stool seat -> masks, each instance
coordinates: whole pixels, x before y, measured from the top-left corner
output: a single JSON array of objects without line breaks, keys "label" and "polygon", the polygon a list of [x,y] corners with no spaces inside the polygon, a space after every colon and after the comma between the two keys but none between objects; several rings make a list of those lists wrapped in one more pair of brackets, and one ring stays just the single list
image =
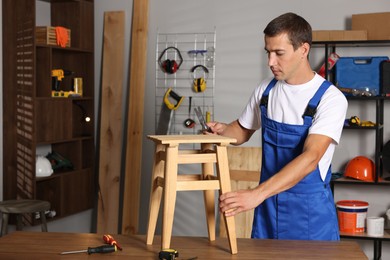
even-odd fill
[{"label": "stool seat", "polygon": [[[221,194],[231,191],[227,151],[226,147],[231,143],[236,142],[236,139],[215,135],[150,135],[147,137],[155,143],[155,149],[149,208],[149,219],[147,235],[147,244],[152,244],[156,226],[157,219],[162,197],[164,197],[162,220],[162,236],[161,249],[170,248],[170,242],[172,233],[173,217],[177,191],[203,190],[209,239],[211,241],[215,240],[215,205],[214,190],[219,190]],[[234,217],[227,217],[223,214],[225,222],[231,253],[236,254],[237,248]],[[178,164],[201,164],[203,171],[199,174],[178,174]],[[193,147],[200,146],[200,149],[179,149],[179,146],[185,144]],[[214,171],[215,164],[216,173]]]},{"label": "stool seat", "polygon": [[0,202],[0,211],[2,214],[2,221],[1,236],[7,234],[8,230],[8,226],[9,214],[17,214],[17,230],[22,230],[22,218],[21,214],[39,212],[40,214],[42,231],[47,233],[47,225],[46,220],[45,211],[50,210],[50,204],[48,201],[25,199],[18,200],[8,200]]}]

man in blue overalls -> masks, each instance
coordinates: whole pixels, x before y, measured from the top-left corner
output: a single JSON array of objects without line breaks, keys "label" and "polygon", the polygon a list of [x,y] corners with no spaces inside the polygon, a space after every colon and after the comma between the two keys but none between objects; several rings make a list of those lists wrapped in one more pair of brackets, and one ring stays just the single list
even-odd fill
[{"label": "man in blue overalls", "polygon": [[329,185],[331,174],[330,166],[335,147],[339,142],[348,105],[345,96],[334,86],[312,70],[308,60],[312,39],[312,28],[305,19],[293,13],[286,13],[272,20],[264,30],[265,48],[268,55],[268,64],[274,77],[265,80],[256,88],[239,119],[229,124],[214,122],[208,123],[213,133],[236,138],[238,145],[248,141],[255,131],[261,128],[263,156],[260,182],[257,188],[226,193],[220,196],[220,211],[229,216],[255,208],[252,237],[257,238],[319,240],[339,240],[337,217],[332,194]]}]

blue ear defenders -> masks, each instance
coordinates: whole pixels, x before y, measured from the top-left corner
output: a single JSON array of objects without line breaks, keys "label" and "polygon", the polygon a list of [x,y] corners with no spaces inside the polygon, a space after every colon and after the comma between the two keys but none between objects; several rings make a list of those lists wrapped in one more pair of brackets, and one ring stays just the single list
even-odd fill
[{"label": "blue ear defenders", "polygon": [[[158,62],[163,72],[170,74],[174,74],[180,67],[183,61],[183,59],[179,50],[175,47],[169,47],[163,50],[158,59]],[[178,55],[179,59],[179,60],[177,63],[175,60],[167,59],[163,61],[162,60],[163,57],[166,52],[171,49],[172,49],[176,51]]]},{"label": "blue ear defenders", "polygon": [[[194,79],[193,80],[193,90],[198,93],[203,92],[205,91],[207,86],[206,83],[208,77],[209,71],[205,66],[201,65],[197,65],[193,67],[192,67],[190,71],[192,74]],[[205,78],[201,77],[196,77],[195,72],[198,69],[202,69],[205,74],[206,74]]]}]

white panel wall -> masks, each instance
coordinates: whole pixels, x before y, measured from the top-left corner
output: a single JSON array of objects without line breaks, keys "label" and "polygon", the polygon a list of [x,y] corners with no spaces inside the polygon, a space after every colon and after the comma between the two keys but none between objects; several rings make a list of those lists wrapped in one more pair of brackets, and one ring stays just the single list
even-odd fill
[{"label": "white panel wall", "polygon": [[[247,0],[243,1],[209,0],[188,1],[176,0],[156,0],[151,2],[150,16],[147,79],[146,83],[145,134],[151,134],[154,130],[154,109],[150,104],[154,102],[155,46],[157,32],[194,32],[211,31],[216,27],[217,36],[216,63],[215,118],[220,121],[229,122],[237,118],[244,107],[251,93],[262,78],[271,76],[267,64],[263,41],[263,29],[270,20],[280,14],[290,11],[298,13],[308,20],[315,30],[326,29],[351,29],[351,15],[356,13],[379,12],[390,11],[390,6],[387,0],[370,2],[362,0],[331,1],[312,1],[308,0],[284,1],[280,0],[270,1]],[[194,235],[207,235],[204,223],[203,199],[200,192],[179,194],[175,213],[174,234],[179,235],[187,235],[189,231]],[[336,200],[353,198],[368,200],[371,205],[369,215],[381,215],[390,205],[390,188],[372,188],[360,186],[341,186],[336,189]],[[362,145],[358,145],[355,138],[359,138],[356,134],[349,132],[344,132],[343,139],[335,155],[334,170],[342,170],[345,163],[346,154],[352,157],[357,153],[365,154],[366,150],[373,151],[372,137],[367,139]],[[151,164],[153,149],[152,142],[145,140],[143,148],[143,167],[142,198],[147,198],[149,193]],[[374,55],[385,55],[390,56],[390,49],[363,49],[339,50],[340,54],[345,56]],[[322,49],[317,49],[312,50],[311,58],[312,64],[316,67],[322,63],[324,53]],[[348,115],[358,114],[363,110],[367,110],[367,117],[373,113],[372,106],[367,108],[358,103],[351,105],[352,109]],[[372,257],[372,241],[361,243],[368,257]],[[141,205],[141,220],[147,218],[148,202],[146,199]],[[384,254],[382,259],[390,259],[390,243],[383,243]],[[247,145],[260,146],[260,138],[257,134]],[[146,231],[146,221],[140,225],[140,231]],[[390,138],[389,131],[385,132],[385,140]],[[385,127],[390,130],[390,122],[387,122]],[[389,111],[388,104],[385,109]]]}]

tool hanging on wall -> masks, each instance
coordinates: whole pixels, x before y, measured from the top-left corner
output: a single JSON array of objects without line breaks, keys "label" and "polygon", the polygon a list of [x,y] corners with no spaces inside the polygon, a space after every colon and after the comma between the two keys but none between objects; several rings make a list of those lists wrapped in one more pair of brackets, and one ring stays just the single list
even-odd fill
[{"label": "tool hanging on wall", "polygon": [[[182,55],[181,54],[179,50],[175,47],[171,46],[163,50],[158,59],[158,62],[162,71],[168,74],[174,74],[180,67],[183,61]],[[166,52],[171,49],[174,50],[175,50],[179,59],[178,61],[177,61],[173,59],[167,59],[163,61],[162,60],[163,57]]]},{"label": "tool hanging on wall", "polygon": [[[205,91],[207,86],[206,84],[209,74],[209,70],[204,66],[199,64],[191,68],[190,72],[192,76],[193,80],[193,90],[198,93],[204,92]],[[200,71],[202,71],[204,75],[203,77],[198,77],[196,73]]]},{"label": "tool hanging on wall", "polygon": [[190,95],[189,100],[189,104],[188,117],[184,122],[185,127],[189,128],[193,128],[195,126],[195,122],[192,118],[191,120],[192,103],[192,98]]},{"label": "tool hanging on wall", "polygon": [[[185,97],[184,96],[180,96],[171,89],[173,88],[168,88],[168,89],[165,94],[163,100],[158,125],[156,132],[156,134],[161,135],[165,135],[169,133],[171,120],[172,116],[173,110],[176,110],[181,104]],[[172,104],[171,100],[172,99],[177,102]]]}]

